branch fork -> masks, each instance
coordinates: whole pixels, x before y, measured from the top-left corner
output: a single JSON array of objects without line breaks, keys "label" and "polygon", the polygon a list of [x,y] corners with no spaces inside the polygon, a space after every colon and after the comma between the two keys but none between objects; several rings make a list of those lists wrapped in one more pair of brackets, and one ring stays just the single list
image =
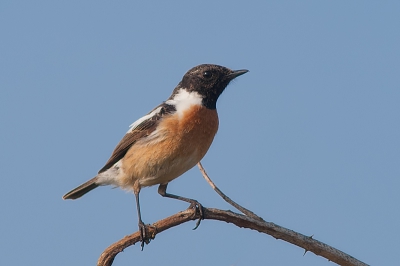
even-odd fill
[{"label": "branch fork", "polygon": [[[307,236],[264,220],[249,210],[241,206],[232,200],[221,191],[212,181],[199,161],[198,166],[203,176],[210,185],[223,199],[244,214],[242,214],[211,208],[207,208],[203,207],[203,218],[207,219],[223,221],[234,224],[239,227],[246,228],[270,235],[276,239],[280,239],[298,246],[305,250],[304,255],[309,251],[314,253],[340,265],[347,266],[368,266],[368,265],[343,252],[313,238],[313,235]],[[147,227],[148,233],[151,239],[154,239],[156,235],[168,229],[189,221],[201,218],[197,208],[190,208],[158,221]],[[111,266],[117,254],[121,252],[126,248],[140,241],[140,232],[138,231],[123,238],[110,246],[103,252],[98,260],[97,266]]]}]

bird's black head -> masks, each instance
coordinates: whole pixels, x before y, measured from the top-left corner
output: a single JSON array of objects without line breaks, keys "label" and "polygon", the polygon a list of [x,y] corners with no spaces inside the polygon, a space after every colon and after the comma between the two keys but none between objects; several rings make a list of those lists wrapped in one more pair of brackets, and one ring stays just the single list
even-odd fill
[{"label": "bird's black head", "polygon": [[207,64],[203,64],[195,67],[189,70],[183,77],[177,88],[181,88],[185,89],[190,92],[195,91],[199,93],[203,98],[203,103],[207,108],[214,109],[216,108],[216,103],[218,98],[224,90],[231,80],[249,71],[247,70],[238,70],[234,71],[225,67],[217,65]]}]

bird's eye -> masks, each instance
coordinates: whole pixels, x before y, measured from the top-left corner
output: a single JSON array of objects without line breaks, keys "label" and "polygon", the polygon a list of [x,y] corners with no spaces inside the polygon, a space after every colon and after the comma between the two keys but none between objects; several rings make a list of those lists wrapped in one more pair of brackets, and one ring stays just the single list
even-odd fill
[{"label": "bird's eye", "polygon": [[203,77],[207,79],[210,79],[212,76],[212,72],[208,71],[204,71],[203,73]]}]

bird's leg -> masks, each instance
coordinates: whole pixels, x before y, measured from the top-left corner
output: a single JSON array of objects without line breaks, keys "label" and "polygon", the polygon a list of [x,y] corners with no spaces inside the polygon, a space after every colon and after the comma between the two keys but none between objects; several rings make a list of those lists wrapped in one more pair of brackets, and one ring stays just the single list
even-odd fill
[{"label": "bird's leg", "polygon": [[146,225],[143,222],[141,216],[140,206],[139,199],[140,185],[138,181],[136,181],[134,185],[134,191],[136,202],[137,211],[138,215],[138,224],[140,233],[141,249],[142,250],[143,250],[145,242],[147,244],[149,244],[150,240],[147,235],[146,229]]},{"label": "bird's leg", "polygon": [[166,184],[160,184],[158,188],[158,192],[161,196],[171,198],[181,200],[190,203],[189,209],[190,208],[194,208],[199,212],[200,216],[200,217],[196,223],[195,227],[192,229],[195,230],[199,226],[202,219],[204,219],[203,208],[201,204],[197,201],[193,199],[187,198],[180,196],[168,193],[166,191],[168,183]]}]

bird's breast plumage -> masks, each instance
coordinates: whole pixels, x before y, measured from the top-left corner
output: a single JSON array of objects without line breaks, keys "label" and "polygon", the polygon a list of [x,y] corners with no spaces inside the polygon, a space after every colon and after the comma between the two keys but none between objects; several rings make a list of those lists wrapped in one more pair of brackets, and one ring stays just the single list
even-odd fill
[{"label": "bird's breast plumage", "polygon": [[209,109],[201,105],[193,105],[180,113],[176,113],[166,116],[161,120],[156,129],[148,138],[144,138],[133,145],[128,151],[122,160],[121,169],[124,174],[119,179],[120,186],[128,188],[132,186],[137,179],[142,186],[149,186],[159,184],[167,183],[179,176],[194,166],[204,157],[210,146],[218,129],[218,116],[215,109]]}]

